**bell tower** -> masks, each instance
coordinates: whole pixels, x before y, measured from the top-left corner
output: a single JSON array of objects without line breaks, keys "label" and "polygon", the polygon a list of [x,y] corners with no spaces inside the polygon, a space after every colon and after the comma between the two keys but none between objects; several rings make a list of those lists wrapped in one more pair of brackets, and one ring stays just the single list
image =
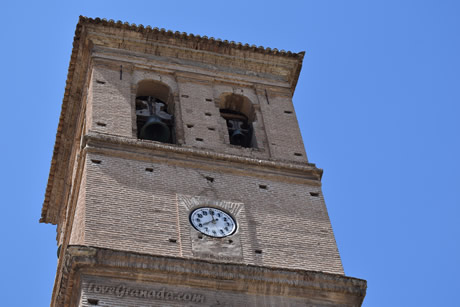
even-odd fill
[{"label": "bell tower", "polygon": [[76,31],[49,178],[40,222],[57,224],[58,268],[50,306],[361,306],[366,290],[366,281],[345,276],[321,190],[322,170],[308,162],[292,103],[292,98],[305,53],[293,53],[126,23],[80,17]]}]

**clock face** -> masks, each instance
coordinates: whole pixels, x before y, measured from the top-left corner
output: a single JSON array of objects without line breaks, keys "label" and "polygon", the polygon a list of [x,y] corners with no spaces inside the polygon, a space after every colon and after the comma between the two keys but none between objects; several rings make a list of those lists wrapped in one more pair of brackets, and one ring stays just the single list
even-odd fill
[{"label": "clock face", "polygon": [[236,229],[236,223],[234,219],[227,213],[219,209],[210,207],[202,207],[196,209],[191,213],[190,217],[190,221],[194,228],[202,233],[212,237],[217,237],[219,238],[228,236],[234,233]]}]

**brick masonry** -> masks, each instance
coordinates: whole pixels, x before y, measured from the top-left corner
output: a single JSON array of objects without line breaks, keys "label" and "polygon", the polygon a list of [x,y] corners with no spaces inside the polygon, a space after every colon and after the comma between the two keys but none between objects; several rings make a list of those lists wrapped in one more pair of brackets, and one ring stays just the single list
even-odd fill
[{"label": "brick masonry", "polygon": [[[174,298],[166,305],[249,306],[357,306],[364,296],[365,282],[345,277],[321,189],[321,171],[308,161],[292,103],[292,97],[304,54],[282,53],[192,37],[152,30],[82,18],[77,28],[66,90],[41,221],[58,224],[58,244],[62,246],[51,306],[86,305],[99,301],[109,305],[132,306],[165,306],[164,297],[149,296],[154,300],[147,301],[147,290],[169,287]],[[141,87],[143,92],[147,81],[154,86],[174,117],[174,143],[167,144],[137,139],[135,99]],[[255,146],[245,148],[230,144],[226,121],[219,112],[230,95],[237,95],[243,99],[254,129]],[[220,208],[236,218],[237,231],[224,239],[202,236],[189,222],[190,211],[201,206]],[[244,274],[248,289],[242,289],[234,279],[228,288],[213,280],[225,266],[195,284],[193,280],[199,266],[194,261],[234,266],[235,270],[251,267],[253,277]],[[171,257],[165,262],[175,266],[180,259],[190,276],[174,277],[177,272],[172,269],[170,277],[144,270],[146,261],[155,267],[160,259],[154,257]],[[279,288],[271,288],[269,268],[285,271],[295,283],[282,279]],[[321,272],[315,284],[303,292],[296,284],[308,272]],[[103,251],[123,252],[122,258],[111,263],[95,264]],[[135,292],[118,297],[112,293],[121,283]],[[252,287],[250,280],[260,273],[261,285]],[[332,280],[339,288],[327,291],[326,280]],[[85,254],[84,266],[75,260]],[[116,271],[128,274],[121,279]],[[294,293],[288,299],[287,288]],[[200,297],[211,298],[205,304]],[[88,250],[73,247],[96,248]]]},{"label": "brick masonry", "polygon": [[[80,195],[77,207],[77,214],[72,233],[71,244],[94,246],[113,249],[172,256],[198,257],[191,252],[191,234],[196,232],[187,219],[190,209],[178,206],[177,195],[201,196],[211,200],[221,200],[242,203],[245,211],[237,218],[243,258],[235,260],[250,264],[320,271],[344,274],[324,202],[319,186],[315,186],[263,179],[226,173],[106,156],[89,154],[86,160],[85,183],[85,195]],[[205,178],[210,177],[215,180],[211,183]],[[179,243],[170,243],[169,239],[177,240]],[[262,250],[262,254],[256,254],[254,250]],[[309,192],[318,193],[318,196],[311,196]],[[145,171],[150,167],[154,172]],[[266,186],[263,190],[259,185]],[[100,164],[93,163],[100,160]]]},{"label": "brick masonry", "polygon": [[[169,243],[168,239],[178,239],[176,195],[206,196],[211,198],[245,203],[246,213],[243,219],[248,228],[242,235],[243,257],[245,263],[323,271],[344,274],[319,186],[297,185],[280,181],[256,180],[249,175],[241,176],[222,173],[218,170],[203,172],[196,169],[160,164],[149,163],[128,159],[89,155],[86,159],[85,172],[82,183],[86,185],[77,206],[71,244],[77,244],[158,254],[191,257],[190,253],[179,253],[190,249],[190,242],[180,241],[183,246]],[[257,107],[256,116],[257,120],[256,135],[260,148],[243,148],[229,144],[225,121],[219,114],[219,109],[215,102],[223,94],[232,90],[231,86],[187,82],[178,84],[172,79],[153,72],[125,73],[120,81],[120,71],[107,68],[107,61],[102,67],[94,66],[92,76],[92,92],[88,92],[88,103],[92,116],[87,119],[89,131],[135,138],[132,118],[136,86],[132,81],[155,77],[159,80],[169,80],[167,86],[180,90],[172,95],[177,98],[176,117],[185,125],[182,146],[250,157],[289,161],[306,161],[302,141],[290,98],[285,96],[263,97],[259,99],[253,89],[238,88],[237,92],[248,97]],[[262,249],[263,255],[254,255],[254,249]],[[206,181],[205,175],[216,179],[213,183]],[[311,197],[310,192],[319,193],[319,197]],[[146,172],[145,168],[153,168],[153,172]],[[261,189],[258,185],[265,185],[267,189]],[[95,165],[92,160],[102,161]],[[204,141],[195,141],[198,136]],[[217,128],[212,132],[209,127]],[[303,156],[295,156],[300,152]]]},{"label": "brick masonry", "polygon": [[[104,61],[93,67],[91,86],[87,99],[88,109],[92,111],[87,113],[87,130],[123,136],[136,137],[136,132],[132,118],[135,111],[134,101],[136,96],[136,89],[139,82],[145,80],[154,80],[166,85],[171,89],[171,94],[175,97],[174,102],[176,111],[174,115],[177,121],[178,143],[183,146],[195,147],[232,154],[257,157],[258,158],[306,162],[306,155],[291,98],[289,93],[262,92],[249,85],[245,86],[218,83],[207,80],[198,80],[179,78],[152,70],[148,72],[141,70],[128,71],[123,73],[123,80],[120,80],[119,66],[112,62]],[[229,145],[228,135],[224,119],[219,114],[219,103],[223,94],[234,93],[247,97],[255,108],[256,112],[254,124],[257,148],[248,149]],[[204,140],[197,141],[198,137]]]}]

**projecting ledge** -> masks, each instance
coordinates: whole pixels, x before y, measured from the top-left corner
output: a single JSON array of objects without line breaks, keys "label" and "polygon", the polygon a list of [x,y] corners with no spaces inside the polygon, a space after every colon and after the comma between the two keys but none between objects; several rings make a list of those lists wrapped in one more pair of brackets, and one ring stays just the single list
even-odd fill
[{"label": "projecting ledge", "polygon": [[[66,250],[64,271],[58,292],[55,306],[73,306],[72,298],[78,297],[74,291],[85,291],[101,299],[111,299],[117,295],[130,296],[130,299],[141,300],[158,299],[154,292],[165,291],[173,294],[189,292],[191,297],[198,297],[206,305],[211,305],[215,297],[226,298],[230,301],[243,296],[247,302],[260,302],[262,298],[271,302],[281,301],[290,306],[314,304],[310,306],[361,306],[366,290],[366,281],[341,275],[301,270],[290,270],[278,268],[213,262],[200,260],[148,255],[82,246],[71,246]],[[71,282],[79,279],[79,284]]]},{"label": "projecting ledge", "polygon": [[283,176],[292,176],[316,182],[314,184],[319,185],[321,180],[323,170],[318,168],[312,163],[304,163],[291,161],[277,160],[268,160],[216,152],[216,151],[185,147],[179,145],[148,141],[131,138],[93,132],[90,132],[84,136],[82,146],[85,151],[126,157],[136,159],[166,158],[171,161],[178,160],[200,163],[198,162],[202,161],[206,164],[214,163],[233,167],[236,165],[243,165],[246,171],[248,167],[253,168],[254,171],[259,170],[269,171],[275,173],[283,173]]}]

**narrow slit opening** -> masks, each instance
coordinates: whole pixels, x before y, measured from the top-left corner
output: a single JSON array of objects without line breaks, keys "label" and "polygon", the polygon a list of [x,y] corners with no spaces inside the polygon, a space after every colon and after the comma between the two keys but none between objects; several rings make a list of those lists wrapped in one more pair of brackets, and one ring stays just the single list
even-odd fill
[{"label": "narrow slit opening", "polygon": [[153,172],[153,168],[145,168],[145,171],[148,172]]},{"label": "narrow slit opening", "polygon": [[97,124],[96,122],[97,126],[106,127],[106,124],[101,122],[97,122]]},{"label": "narrow slit opening", "polygon": [[195,126],[192,124],[187,124],[187,128],[192,128]]},{"label": "narrow slit opening", "polygon": [[212,102],[212,99],[208,98],[204,99],[209,102]]},{"label": "narrow slit opening", "polygon": [[262,250],[257,249],[256,251],[255,249],[255,253],[258,254],[262,254]]},{"label": "narrow slit opening", "polygon": [[189,98],[189,95],[181,95],[181,97],[185,98]]},{"label": "narrow slit opening", "polygon": [[88,304],[93,305],[98,305],[99,300],[95,299],[87,299],[88,303]]},{"label": "narrow slit opening", "polygon": [[169,239],[169,242],[172,243],[177,243],[177,240],[175,239]]},{"label": "narrow slit opening", "polygon": [[195,138],[196,141],[198,141],[202,142],[204,140],[201,138]]},{"label": "narrow slit opening", "polygon": [[207,112],[204,114],[207,116],[211,116],[211,113]]},{"label": "narrow slit opening", "polygon": [[212,183],[213,181],[214,183],[214,178],[213,177],[205,176],[205,177],[207,181]]},{"label": "narrow slit opening", "polygon": [[267,190],[267,185],[261,185],[260,183],[259,188],[262,189]]},{"label": "narrow slit opening", "polygon": [[285,114],[292,114],[292,111],[284,111]]},{"label": "narrow slit opening", "polygon": [[101,160],[91,159],[91,162],[94,164],[101,164]]},{"label": "narrow slit opening", "polygon": [[98,80],[95,81],[99,84],[105,84],[106,82]]},{"label": "narrow slit opening", "polygon": [[302,154],[300,153],[294,153],[295,156],[302,156]]},{"label": "narrow slit opening", "polygon": [[310,195],[314,197],[319,197],[319,193],[317,192],[310,192]]}]

